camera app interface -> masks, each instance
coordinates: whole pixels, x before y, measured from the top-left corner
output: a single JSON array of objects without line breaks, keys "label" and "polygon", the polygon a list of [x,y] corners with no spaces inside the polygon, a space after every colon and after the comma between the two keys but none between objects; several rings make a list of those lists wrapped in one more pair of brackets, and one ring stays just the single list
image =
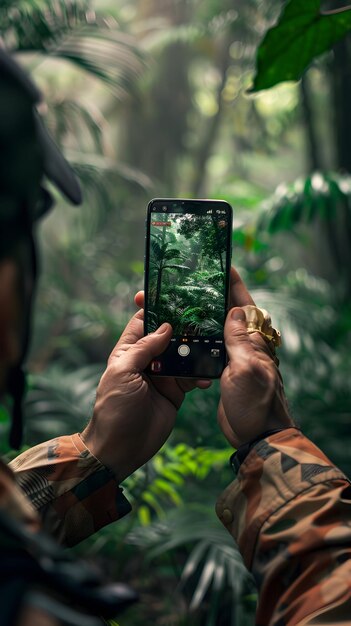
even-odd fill
[{"label": "camera app interface", "polygon": [[150,234],[147,321],[148,332],[152,332],[166,320],[173,326],[173,337],[170,345],[163,358],[153,361],[150,369],[155,373],[161,373],[165,366],[164,358],[174,366],[179,366],[179,373],[195,370],[211,370],[208,375],[214,375],[225,355],[223,339],[223,325],[225,320],[227,280],[226,274],[228,249],[231,233],[231,222],[226,205],[213,206],[209,203],[197,208],[196,213],[188,212],[186,208],[172,211],[172,207],[164,207],[164,211],[151,211]]}]

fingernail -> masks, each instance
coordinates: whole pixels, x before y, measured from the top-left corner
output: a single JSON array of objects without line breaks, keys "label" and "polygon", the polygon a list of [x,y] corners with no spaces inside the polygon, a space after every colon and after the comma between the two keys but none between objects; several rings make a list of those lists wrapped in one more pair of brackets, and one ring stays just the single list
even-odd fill
[{"label": "fingernail", "polygon": [[245,313],[242,309],[238,308],[235,308],[232,312],[231,316],[234,321],[244,321],[246,320]]},{"label": "fingernail", "polygon": [[154,332],[157,334],[162,334],[167,331],[169,327],[168,323],[164,323]]}]

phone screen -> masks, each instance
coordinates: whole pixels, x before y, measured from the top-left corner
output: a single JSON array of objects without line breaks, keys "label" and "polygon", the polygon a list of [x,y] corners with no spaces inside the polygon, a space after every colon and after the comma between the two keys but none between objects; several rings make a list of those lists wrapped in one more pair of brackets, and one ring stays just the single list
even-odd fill
[{"label": "phone screen", "polygon": [[215,378],[220,376],[226,363],[223,329],[227,308],[231,254],[232,226],[232,209],[227,202],[215,200],[197,200],[157,199],[150,202],[148,208],[146,246],[145,291],[145,334],[155,331],[163,322],[169,322],[173,329],[173,336],[167,349],[150,363],[147,371],[153,375]]}]

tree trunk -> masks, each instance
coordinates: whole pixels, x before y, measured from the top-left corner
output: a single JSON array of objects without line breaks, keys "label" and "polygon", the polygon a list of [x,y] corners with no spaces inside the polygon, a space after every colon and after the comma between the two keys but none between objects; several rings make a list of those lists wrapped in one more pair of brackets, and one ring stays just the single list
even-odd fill
[{"label": "tree trunk", "polygon": [[221,79],[217,91],[217,112],[211,119],[208,124],[206,133],[195,158],[196,166],[196,174],[194,182],[192,186],[192,197],[197,197],[206,195],[205,189],[205,170],[207,161],[211,153],[212,148],[217,136],[222,114],[223,106],[223,102],[222,93],[226,83],[226,74],[231,61],[230,54],[230,48],[233,38],[230,32],[224,40],[219,62],[219,70],[221,75]]},{"label": "tree trunk", "polygon": [[155,310],[157,317],[157,324],[158,326],[160,322],[159,317],[159,303],[161,292],[162,282],[163,266],[163,262],[161,262],[161,264],[158,270],[157,280],[157,284],[155,302]]},{"label": "tree trunk", "polygon": [[335,45],[333,51],[334,53],[331,65],[330,80],[334,104],[335,155],[335,163],[338,170],[344,172],[351,172],[351,66],[351,40],[349,35],[346,38]]},{"label": "tree trunk", "polygon": [[304,74],[300,82],[300,87],[302,111],[302,116],[306,132],[307,172],[308,174],[314,171],[324,169],[321,156],[321,152],[318,148],[318,139],[315,127],[315,122],[313,110],[313,100],[309,82],[308,75]]},{"label": "tree trunk", "polygon": [[[142,84],[135,98],[126,102],[123,114],[123,126],[120,137],[120,150],[124,160],[131,163],[149,176],[157,187],[157,195],[178,195],[177,183],[177,162],[186,149],[186,137],[188,129],[188,115],[192,108],[192,93],[188,75],[188,69],[191,56],[189,45],[181,40],[165,45],[163,52],[156,63],[151,64],[146,72],[147,90]],[[144,20],[147,28],[147,20],[164,19],[164,29],[171,34],[173,26],[187,24],[192,5],[185,0],[149,0],[145,2],[139,0],[139,21]]]}]

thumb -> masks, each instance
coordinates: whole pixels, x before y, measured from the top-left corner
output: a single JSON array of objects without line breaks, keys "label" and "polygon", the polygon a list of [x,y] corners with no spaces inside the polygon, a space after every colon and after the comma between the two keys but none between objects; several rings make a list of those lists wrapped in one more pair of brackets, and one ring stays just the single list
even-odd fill
[{"label": "thumb", "polygon": [[144,370],[153,358],[164,352],[168,345],[172,335],[172,328],[170,324],[164,323],[154,332],[138,340],[135,344],[131,345],[127,351],[123,351],[123,355],[115,355],[123,358],[124,367],[130,370],[135,369],[140,371]]},{"label": "thumb", "polygon": [[234,353],[240,345],[243,347],[250,344],[249,337],[247,333],[246,318],[244,310],[238,307],[235,307],[229,311],[224,328],[224,338],[227,352],[230,360],[234,359]]}]

